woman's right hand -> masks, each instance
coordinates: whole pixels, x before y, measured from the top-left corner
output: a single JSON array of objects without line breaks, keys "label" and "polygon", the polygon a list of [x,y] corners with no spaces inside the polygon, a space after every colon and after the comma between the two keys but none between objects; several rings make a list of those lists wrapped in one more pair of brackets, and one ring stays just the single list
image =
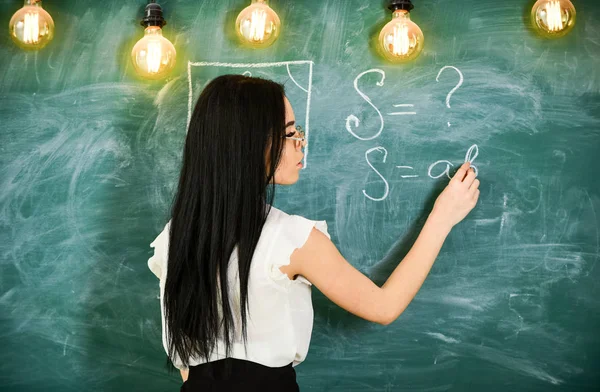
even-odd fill
[{"label": "woman's right hand", "polygon": [[475,206],[479,197],[480,192],[478,188],[480,183],[476,176],[474,169],[470,168],[470,162],[465,162],[459,169],[439,196],[434,204],[431,214],[441,224],[446,225],[450,229],[466,217]]}]

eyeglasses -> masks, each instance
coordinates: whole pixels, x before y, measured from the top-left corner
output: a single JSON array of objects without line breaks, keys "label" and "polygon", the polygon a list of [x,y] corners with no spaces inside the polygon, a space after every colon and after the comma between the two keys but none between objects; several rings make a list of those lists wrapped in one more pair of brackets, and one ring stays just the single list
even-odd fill
[{"label": "eyeglasses", "polygon": [[307,142],[305,138],[305,132],[301,126],[297,125],[295,128],[296,132],[301,136],[299,137],[295,137],[287,136],[284,138],[295,141],[294,142],[294,147],[297,149],[301,148],[306,147],[307,143]]}]

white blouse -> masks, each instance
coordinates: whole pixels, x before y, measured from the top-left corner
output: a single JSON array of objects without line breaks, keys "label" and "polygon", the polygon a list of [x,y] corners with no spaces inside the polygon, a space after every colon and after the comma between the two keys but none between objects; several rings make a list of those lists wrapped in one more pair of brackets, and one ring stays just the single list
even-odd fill
[{"label": "white blouse", "polygon": [[[272,206],[251,262],[248,291],[247,334],[247,345],[245,349],[241,336],[241,323],[237,258],[237,249],[232,253],[228,271],[229,285],[236,333],[229,357],[251,361],[271,367],[282,367],[292,362],[294,367],[306,358],[312,331],[313,319],[313,311],[311,299],[311,283],[300,275],[293,281],[278,268],[290,264],[290,256],[295,249],[303,246],[314,226],[329,237],[326,221],[313,221],[297,215],[290,215]],[[159,279],[163,346],[167,353],[166,329],[163,297],[167,271],[169,231],[170,221],[150,246],[154,248],[154,254],[148,261],[149,268]],[[209,361],[213,361],[225,358],[225,345],[220,339]],[[199,358],[189,358],[190,367],[205,362]],[[180,369],[184,367],[178,355],[173,362],[174,366]]]}]

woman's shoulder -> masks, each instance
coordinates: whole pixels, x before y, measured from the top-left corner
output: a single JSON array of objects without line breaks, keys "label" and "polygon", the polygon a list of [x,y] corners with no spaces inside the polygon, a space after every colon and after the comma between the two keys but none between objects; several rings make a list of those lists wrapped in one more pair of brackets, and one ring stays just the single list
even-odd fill
[{"label": "woman's shoulder", "polygon": [[267,224],[277,226],[280,232],[285,236],[300,237],[307,237],[314,227],[329,236],[327,229],[327,224],[325,220],[313,220],[300,215],[290,214],[275,207],[271,207],[267,220]]}]

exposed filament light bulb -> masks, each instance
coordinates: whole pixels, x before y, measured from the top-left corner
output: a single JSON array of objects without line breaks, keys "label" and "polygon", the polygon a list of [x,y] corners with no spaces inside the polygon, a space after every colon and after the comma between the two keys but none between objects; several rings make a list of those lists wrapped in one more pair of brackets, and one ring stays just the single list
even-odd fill
[{"label": "exposed filament light bulb", "polygon": [[14,42],[19,46],[25,49],[31,49],[36,50],[42,48],[52,40],[54,33],[54,23],[52,18],[48,12],[43,9],[41,0],[24,0],[24,6],[13,15],[9,23],[9,33]]},{"label": "exposed filament light bulb", "polygon": [[394,28],[392,42],[391,41],[392,54],[396,56],[401,55],[406,55],[409,51],[410,45],[408,33],[408,27],[405,25],[401,25],[397,24],[392,27]]},{"label": "exposed filament light bulb", "polygon": [[552,38],[564,36],[572,29],[575,24],[576,18],[576,10],[570,0],[538,0],[534,5],[532,9],[531,16],[532,23],[535,29],[541,34],[546,37]]},{"label": "exposed filament light bulb", "polygon": [[388,7],[392,12],[392,20],[386,24],[379,34],[379,47],[385,58],[390,61],[398,63],[412,60],[418,57],[423,49],[424,39],[422,31],[415,23],[410,20],[410,11],[413,7],[411,0],[392,0]]},{"label": "exposed filament light bulb", "polygon": [[252,0],[252,4],[241,11],[236,20],[236,33],[244,43],[248,44],[254,47],[266,47],[272,44],[277,38],[280,32],[280,20],[276,12],[267,4],[267,0]]},{"label": "exposed filament light bulb", "polygon": [[166,23],[162,15],[162,8],[153,1],[146,6],[145,15],[141,23],[145,27],[144,37],[137,42],[131,51],[132,59],[136,72],[143,77],[151,79],[160,79],[164,77],[174,68],[176,60],[176,51],[172,43],[162,35],[162,28]]}]

